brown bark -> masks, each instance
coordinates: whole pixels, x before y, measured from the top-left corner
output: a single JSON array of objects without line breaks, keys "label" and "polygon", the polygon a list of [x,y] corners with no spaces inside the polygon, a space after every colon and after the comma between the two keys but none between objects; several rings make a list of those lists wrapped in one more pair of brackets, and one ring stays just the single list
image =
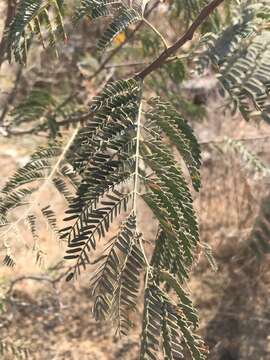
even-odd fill
[{"label": "brown bark", "polygon": [[183,36],[178,39],[173,45],[163,51],[160,56],[139,73],[138,73],[136,77],[142,80],[148,75],[162,66],[170,56],[174,55],[184,44],[192,39],[197,28],[207,20],[209,16],[224,0],[213,0],[207,5],[203,8],[195,20],[188,29]]}]

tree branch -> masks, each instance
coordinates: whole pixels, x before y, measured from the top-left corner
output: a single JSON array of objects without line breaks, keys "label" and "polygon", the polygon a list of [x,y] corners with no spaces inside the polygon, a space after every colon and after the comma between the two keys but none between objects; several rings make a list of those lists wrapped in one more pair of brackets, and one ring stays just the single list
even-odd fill
[{"label": "tree branch", "polygon": [[174,55],[177,50],[181,48],[184,44],[192,39],[196,30],[209,16],[224,0],[213,0],[207,5],[203,8],[195,20],[191,25],[183,36],[179,39],[170,47],[162,52],[160,56],[139,73],[136,76],[136,78],[143,80],[145,77],[162,66],[170,56]]}]

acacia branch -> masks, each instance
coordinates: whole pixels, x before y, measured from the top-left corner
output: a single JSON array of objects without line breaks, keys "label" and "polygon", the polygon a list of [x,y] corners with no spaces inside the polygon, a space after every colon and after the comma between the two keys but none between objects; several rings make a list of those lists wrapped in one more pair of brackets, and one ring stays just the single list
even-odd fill
[{"label": "acacia branch", "polygon": [[163,51],[159,57],[150,64],[144,69],[136,75],[136,78],[143,80],[145,77],[162,66],[170,56],[174,55],[176,51],[182,47],[186,42],[190,41],[193,37],[195,32],[199,26],[205,22],[209,16],[224,0],[213,0],[207,5],[203,8],[195,20],[188,29],[183,36],[176,41],[173,45]]}]

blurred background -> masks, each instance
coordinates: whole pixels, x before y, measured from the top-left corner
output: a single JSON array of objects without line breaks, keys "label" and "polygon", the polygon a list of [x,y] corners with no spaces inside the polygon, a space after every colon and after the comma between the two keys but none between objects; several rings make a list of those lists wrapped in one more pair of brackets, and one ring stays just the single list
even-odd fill
[{"label": "blurred background", "polygon": [[[202,155],[202,188],[199,194],[194,193],[195,206],[199,219],[201,239],[205,249],[199,252],[188,286],[201,319],[200,332],[210,348],[210,360],[270,360],[270,285],[269,246],[270,224],[270,157],[269,150],[270,126],[264,123],[247,122],[237,113],[227,110],[225,99],[221,96],[215,76],[211,69],[202,77],[190,77],[193,64],[178,62],[157,72],[147,82],[149,98],[156,92],[172,101],[191,124],[201,145]],[[65,274],[68,266],[62,259],[66,249],[47,223],[39,219],[37,231],[31,231],[31,215],[28,208],[34,203],[39,209],[49,204],[59,216],[57,227],[61,228],[63,215],[67,204],[61,194],[48,181],[40,193],[31,197],[31,201],[10,214],[11,226],[0,228],[0,338],[15,346],[29,348],[31,359],[54,360],[132,360],[138,358],[142,300],[135,318],[135,325],[128,338],[116,339],[111,323],[96,323],[91,316],[91,299],[88,288],[89,278],[86,272],[76,283],[65,283]],[[84,19],[74,30],[71,18],[76,1],[67,1],[65,23],[67,40],[57,47],[58,55],[51,48],[44,50],[38,43],[28,55],[27,66],[8,63],[3,52],[3,39],[0,45],[0,183],[1,187],[19,166],[24,166],[37,147],[47,144],[48,138],[54,138],[60,126],[63,140],[69,138],[80,121],[80,112],[106,81],[132,75],[162,51],[162,45],[148,27],[135,25],[115,39],[113,46],[100,60],[95,52],[95,42],[105,25]],[[147,9],[148,18],[171,43],[186,29],[187,15],[181,11],[182,1],[151,2]],[[0,0],[0,25],[2,34],[14,12],[16,0]],[[149,211],[142,205],[139,217],[150,242],[155,236],[156,224]],[[210,265],[206,257],[211,246],[217,265]],[[36,107],[27,107],[27,100],[37,97]],[[210,29],[217,25],[215,15],[206,26]],[[16,266],[4,266],[8,254]],[[3,359],[13,359],[14,355],[5,355]]]}]

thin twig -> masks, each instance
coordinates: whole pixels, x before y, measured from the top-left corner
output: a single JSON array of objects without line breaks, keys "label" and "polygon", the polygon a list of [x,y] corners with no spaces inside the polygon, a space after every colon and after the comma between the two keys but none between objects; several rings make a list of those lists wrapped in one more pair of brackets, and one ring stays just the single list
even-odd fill
[{"label": "thin twig", "polygon": [[55,175],[55,174],[58,170],[61,162],[65,159],[65,157],[71,146],[79,130],[79,127],[77,127],[69,139],[57,161],[53,167],[49,175],[44,181],[44,182],[39,189],[37,193],[35,193],[35,198],[34,200],[30,202],[30,205],[24,213],[14,222],[1,234],[2,237],[9,233],[12,230],[31,213],[36,207],[41,198],[42,193],[44,196],[43,192],[47,186],[51,181]]},{"label": "thin twig", "polygon": [[153,24],[147,20],[148,19],[143,18],[143,22],[151,28],[157,35],[161,40],[163,42],[165,49],[168,49],[168,45],[164,37],[163,36]]},{"label": "thin twig", "polygon": [[136,144],[136,151],[135,156],[136,162],[135,167],[134,186],[133,208],[134,215],[136,215],[137,209],[137,196],[138,190],[139,174],[139,170],[140,156],[139,152],[140,142],[141,119],[142,111],[142,103],[141,101],[138,112],[137,122],[136,127],[137,125]]},{"label": "thin twig", "polygon": [[192,39],[197,28],[206,21],[209,16],[224,0],[214,0],[203,8],[195,20],[188,29],[183,36],[178,39],[172,46],[164,50],[159,57],[150,64],[144,69],[138,73],[136,77],[143,80],[147,75],[160,68],[166,61],[170,57],[176,53],[176,51],[180,49],[184,44]]},{"label": "thin twig", "polygon": [[46,275],[26,275],[20,276],[16,278],[10,282],[8,290],[6,292],[5,296],[8,297],[11,295],[16,284],[20,282],[29,280],[41,282],[46,282],[50,284],[55,290],[56,288],[57,283],[58,283],[68,274],[71,268],[71,266],[64,271],[60,273],[57,277],[53,278],[50,277]]}]

